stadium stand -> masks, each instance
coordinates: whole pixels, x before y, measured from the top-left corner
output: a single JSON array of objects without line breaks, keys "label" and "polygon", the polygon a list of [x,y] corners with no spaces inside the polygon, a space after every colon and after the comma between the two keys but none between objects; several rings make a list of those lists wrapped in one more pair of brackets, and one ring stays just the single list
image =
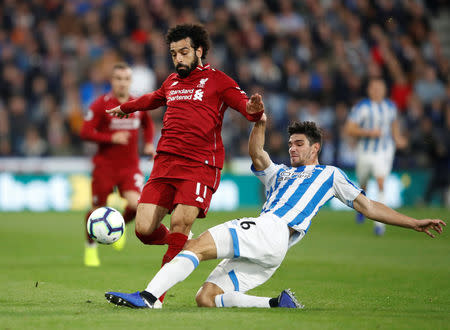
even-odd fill
[{"label": "stadium stand", "polygon": [[[93,151],[78,138],[83,116],[92,100],[109,89],[107,78],[112,64],[122,58],[134,67],[137,95],[156,89],[173,69],[164,39],[168,27],[185,22],[202,22],[209,30],[214,46],[207,62],[231,75],[250,94],[256,91],[262,93],[270,117],[268,149],[276,162],[288,159],[284,144],[284,128],[291,119],[316,120],[326,131],[326,140],[322,154],[322,161],[344,167],[353,165],[352,150],[354,143],[342,134],[342,128],[349,110],[365,93],[366,81],[373,76],[382,76],[388,84],[391,97],[399,109],[403,128],[410,140],[409,148],[397,154],[395,167],[433,167],[435,161],[449,163],[450,91],[450,70],[447,33],[439,29],[448,27],[445,22],[450,10],[445,1],[383,0],[378,1],[360,0],[323,1],[263,0],[200,0],[194,1],[130,0],[124,1],[102,0],[34,0],[30,1],[4,0],[0,6],[0,156],[42,156],[87,155]],[[237,113],[228,112],[224,125],[223,137],[228,157],[245,156],[249,126]],[[447,151],[445,156],[429,146],[440,142]],[[152,113],[159,129],[163,110]]]}]

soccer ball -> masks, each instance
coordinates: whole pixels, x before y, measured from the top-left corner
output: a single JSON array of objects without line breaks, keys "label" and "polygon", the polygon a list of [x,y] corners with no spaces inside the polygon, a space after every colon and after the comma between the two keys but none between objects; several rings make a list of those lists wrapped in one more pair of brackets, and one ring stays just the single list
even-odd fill
[{"label": "soccer ball", "polygon": [[87,232],[91,238],[99,243],[104,244],[111,244],[115,242],[120,239],[124,232],[125,227],[125,223],[123,218],[120,212],[111,207],[100,207],[92,212],[87,222]]}]

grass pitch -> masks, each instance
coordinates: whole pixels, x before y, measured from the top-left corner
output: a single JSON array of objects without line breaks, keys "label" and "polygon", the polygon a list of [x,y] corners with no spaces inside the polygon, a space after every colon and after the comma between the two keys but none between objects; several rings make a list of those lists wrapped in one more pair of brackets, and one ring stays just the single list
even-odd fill
[{"label": "grass pitch", "polygon": [[[110,290],[130,292],[143,289],[159,268],[165,247],[143,245],[133,236],[133,230],[127,230],[128,243],[123,251],[118,252],[107,246],[100,246],[101,267],[95,269],[83,267],[84,236],[83,213],[0,213],[0,329],[109,329],[113,328],[142,329],[333,329],[450,329],[450,226],[436,239],[430,239],[425,234],[399,228],[388,227],[385,237],[375,237],[372,232],[372,223],[368,219],[364,225],[355,225],[353,212],[336,212],[324,210],[317,215],[307,236],[289,251],[284,263],[270,280],[249,293],[264,296],[277,296],[282,289],[290,287],[305,306],[304,310],[270,309],[201,309],[196,307],[194,297],[196,292],[218,261],[203,262],[190,277],[170,290],[162,310],[135,310],[113,306],[104,299],[104,292]],[[242,216],[253,216],[257,213],[241,211],[232,213],[209,213],[207,220],[198,220],[192,230],[197,234],[220,222]],[[440,218],[450,223],[450,211],[443,209],[404,209],[404,213],[420,218]]]}]

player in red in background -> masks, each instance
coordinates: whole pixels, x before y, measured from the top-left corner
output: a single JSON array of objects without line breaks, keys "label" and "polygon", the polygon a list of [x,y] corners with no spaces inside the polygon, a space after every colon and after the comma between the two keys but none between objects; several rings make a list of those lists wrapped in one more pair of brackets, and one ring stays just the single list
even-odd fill
[{"label": "player in red in background", "polygon": [[[163,258],[163,265],[173,259],[182,249],[187,240],[192,225],[197,217],[202,218],[206,216],[212,195],[218,187],[224,160],[224,149],[221,137],[221,129],[225,110],[230,107],[238,111],[250,121],[255,122],[260,119],[264,111],[261,95],[256,94],[249,99],[235,81],[222,72],[202,63],[206,56],[210,46],[208,33],[203,26],[187,24],[177,26],[169,30],[166,38],[176,71],[167,78],[159,89],[151,93],[106,111],[119,117],[125,117],[134,112],[150,110],[166,105],[167,109],[164,116],[162,134],[158,146],[152,173],[142,192],[137,210],[136,225],[136,235],[145,244],[169,244],[168,249]],[[171,213],[170,232],[161,222],[166,213]]]},{"label": "player in red in background", "polygon": [[[113,191],[114,187],[118,187],[121,196],[126,199],[127,205],[123,215],[126,224],[135,218],[139,196],[144,182],[144,178],[139,168],[138,139],[139,128],[143,126],[145,143],[143,152],[148,155],[154,156],[153,136],[154,128],[151,118],[144,112],[139,112],[132,114],[126,119],[119,119],[109,114],[105,113],[105,109],[110,109],[133,99],[129,94],[132,72],[129,66],[125,63],[116,63],[113,68],[111,82],[112,92],[101,96],[93,102],[85,118],[81,133],[81,137],[86,140],[96,142],[99,148],[93,159],[94,167],[92,175],[92,208],[86,215],[86,222],[93,209],[106,205],[108,195]],[[96,243],[86,233],[87,239],[84,262],[86,266],[100,266],[100,261],[98,255]],[[123,247],[125,235],[113,245],[119,250]]]}]

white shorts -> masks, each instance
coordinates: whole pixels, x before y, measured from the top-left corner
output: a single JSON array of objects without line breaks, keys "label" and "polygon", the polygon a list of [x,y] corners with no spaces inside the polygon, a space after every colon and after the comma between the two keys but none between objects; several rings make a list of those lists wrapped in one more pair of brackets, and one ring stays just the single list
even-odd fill
[{"label": "white shorts", "polygon": [[389,152],[382,153],[374,153],[370,154],[366,153],[362,153],[357,155],[356,166],[356,173],[358,180],[359,184],[366,185],[370,178],[372,176],[376,178],[386,178],[390,173],[392,169],[393,161],[393,153]]},{"label": "white shorts", "polygon": [[272,215],[265,214],[255,218],[245,218],[232,220],[209,229],[209,231],[215,241],[217,252],[217,259],[225,258],[212,272],[209,276],[206,281],[213,283],[220,287],[224,292],[236,291],[245,292],[260,285],[268,280],[272,276],[283,260],[288,249],[289,239],[289,229],[285,222]]}]

